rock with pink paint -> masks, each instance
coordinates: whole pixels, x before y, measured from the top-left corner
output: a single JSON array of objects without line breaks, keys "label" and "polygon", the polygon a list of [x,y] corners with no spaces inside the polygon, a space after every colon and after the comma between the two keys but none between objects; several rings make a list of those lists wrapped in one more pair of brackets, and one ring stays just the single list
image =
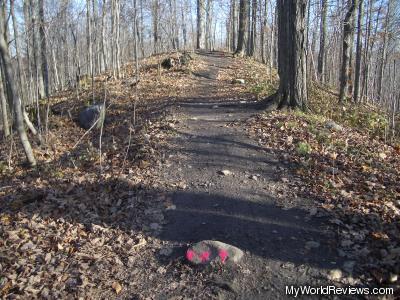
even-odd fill
[{"label": "rock with pink paint", "polygon": [[186,255],[187,260],[192,263],[197,265],[202,264],[208,264],[212,262],[219,262],[223,263],[228,262],[238,263],[242,258],[244,254],[243,251],[236,247],[222,242],[210,240],[205,240],[197,243],[193,245],[187,250]]}]

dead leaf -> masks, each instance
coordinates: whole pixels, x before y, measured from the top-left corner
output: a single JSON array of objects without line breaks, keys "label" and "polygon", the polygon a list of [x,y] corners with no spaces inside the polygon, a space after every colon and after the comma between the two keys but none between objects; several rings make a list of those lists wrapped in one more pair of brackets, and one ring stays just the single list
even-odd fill
[{"label": "dead leaf", "polygon": [[114,282],[112,285],[112,287],[116,293],[117,295],[121,293],[122,289],[122,285],[118,282]]}]

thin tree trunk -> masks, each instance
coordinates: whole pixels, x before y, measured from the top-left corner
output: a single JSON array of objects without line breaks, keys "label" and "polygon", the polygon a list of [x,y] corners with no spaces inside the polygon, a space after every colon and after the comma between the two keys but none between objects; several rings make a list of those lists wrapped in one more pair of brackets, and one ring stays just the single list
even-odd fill
[{"label": "thin tree trunk", "polygon": [[204,38],[205,40],[204,29],[204,25],[205,9],[205,5],[204,1],[206,0],[197,0],[197,45],[197,49],[202,49],[205,47]]},{"label": "thin tree trunk", "polygon": [[182,15],[182,33],[183,37],[184,49],[186,52],[187,48],[187,29],[186,18],[187,8],[187,4],[186,0],[185,0],[182,10],[181,9]]},{"label": "thin tree trunk", "polygon": [[158,48],[159,44],[158,46],[159,35],[158,30],[159,8],[159,0],[153,0],[152,5],[152,17],[153,35],[154,47],[153,54],[157,54],[159,50]]},{"label": "thin tree trunk", "polygon": [[45,31],[45,27],[44,6],[44,1],[42,0],[38,0],[39,10],[39,18],[40,24],[39,29],[40,43],[41,65],[41,69],[44,87],[44,96],[47,98],[49,95],[49,76],[48,71],[47,52],[46,54],[47,48],[47,43]]},{"label": "thin tree trunk", "polygon": [[108,65],[108,58],[106,49],[105,32],[106,28],[105,27],[106,7],[105,9],[106,1],[107,0],[103,0],[102,5],[102,12],[101,31],[101,46],[102,58],[104,66],[104,68],[103,70],[107,71],[109,66]]},{"label": "thin tree trunk", "polygon": [[90,1],[92,0],[86,0],[86,27],[87,51],[87,68],[86,68],[88,76],[92,76],[93,72],[93,61],[92,42],[92,31],[91,24],[90,5]]},{"label": "thin tree trunk", "polygon": [[374,47],[375,39],[378,28],[379,21],[380,15],[382,8],[382,1],[378,10],[375,22],[374,34],[373,35],[371,39],[372,21],[372,17],[373,5],[372,0],[369,3],[369,19],[366,47],[365,63],[363,83],[362,96],[366,98],[368,101],[369,91],[369,78],[371,71],[370,65],[372,57],[373,47]]},{"label": "thin tree trunk", "polygon": [[144,42],[144,24],[143,7],[143,0],[140,0],[140,38],[141,56],[144,57],[145,55],[145,50],[144,52],[145,47]]},{"label": "thin tree trunk", "polygon": [[27,95],[25,91],[25,81],[22,72],[22,64],[20,52],[19,37],[18,26],[15,15],[14,8],[14,1],[12,0],[10,3],[10,12],[11,14],[14,33],[15,51],[15,52],[17,59],[17,70],[20,87],[21,95],[22,102],[25,104],[27,103],[26,98],[27,100]]},{"label": "thin tree trunk", "polygon": [[346,99],[349,86],[350,74],[350,67],[351,45],[353,37],[353,33],[354,29],[352,25],[353,25],[353,20],[356,7],[356,0],[349,0],[349,7],[344,20],[343,27],[343,37],[342,56],[342,60],[340,76],[340,83],[339,102],[343,103]]},{"label": "thin tree trunk", "polygon": [[[270,77],[270,82],[272,79],[272,71],[274,64],[275,58],[274,53],[276,41],[275,40],[275,33],[277,21],[276,14],[273,14],[272,18],[271,27],[270,47],[269,52],[269,57]],[[275,7],[275,11],[277,12],[278,6],[276,3]],[[272,11],[272,3],[271,5],[271,13]]]},{"label": "thin tree trunk", "polygon": [[213,1],[211,0],[205,0],[207,1],[206,10],[206,49],[209,50],[211,49],[212,31],[212,13]]},{"label": "thin tree trunk", "polygon": [[45,90],[43,78],[43,74],[41,68],[42,65],[41,60],[41,52],[39,49],[39,42],[40,40],[38,27],[41,25],[38,25],[36,14],[36,6],[35,1],[31,0],[29,5],[31,18],[32,30],[33,52],[34,64],[34,72],[33,77],[36,83],[35,92],[35,97],[40,99],[45,97]]},{"label": "thin tree trunk", "polygon": [[355,103],[359,103],[360,87],[361,70],[362,50],[362,31],[363,9],[363,0],[359,0],[358,16],[358,20],[357,24],[358,28],[357,32],[356,53],[355,79],[354,82],[354,94],[353,99]]},{"label": "thin tree trunk", "polygon": [[8,119],[8,117],[7,102],[3,87],[3,85],[4,77],[1,71],[1,66],[0,68],[0,81],[1,79],[0,86],[0,99],[1,103],[2,119],[3,131],[4,137],[8,137],[10,134],[10,127]]},{"label": "thin tree trunk", "polygon": [[325,54],[326,44],[327,26],[326,22],[327,14],[327,1],[329,0],[322,0],[321,13],[320,35],[320,46],[318,58],[318,71],[319,79],[321,82],[325,82]]},{"label": "thin tree trunk", "polygon": [[0,52],[4,67],[4,71],[5,79],[8,83],[8,88],[12,97],[16,127],[19,135],[20,140],[25,152],[25,154],[30,165],[31,166],[35,166],[36,162],[31,145],[28,139],[26,131],[24,126],[24,122],[22,108],[22,104],[17,92],[15,85],[14,75],[12,69],[11,60],[8,52],[8,48],[3,34],[3,30],[1,30],[0,35]]},{"label": "thin tree trunk", "polygon": [[380,102],[382,99],[382,84],[387,58],[387,54],[388,26],[391,7],[391,0],[387,1],[387,9],[384,26],[384,31],[380,61],[378,76],[377,81],[377,97]]},{"label": "thin tree trunk", "polygon": [[249,56],[254,56],[255,50],[256,33],[257,13],[257,0],[252,0],[251,19],[251,26],[249,26],[250,30],[249,41]]},{"label": "thin tree trunk", "polygon": [[236,50],[237,28],[237,4],[237,0],[231,0],[232,14],[232,28],[231,47],[231,51],[235,51]]},{"label": "thin tree trunk", "polygon": [[33,56],[31,44],[32,36],[30,32],[32,27],[30,15],[30,0],[24,0],[23,6],[24,20],[25,25],[24,27],[25,31],[26,47],[26,53],[27,75],[27,83],[26,87],[27,91],[26,93],[27,97],[25,100],[27,105],[32,105],[34,100],[33,93],[33,83],[32,85],[33,77],[32,71],[33,67],[33,62],[32,60]]},{"label": "thin tree trunk", "polygon": [[[261,53],[261,58],[263,63],[266,63],[266,46],[265,37],[267,28],[268,8],[268,4],[267,0],[265,0],[263,10],[262,8],[263,13],[262,22],[261,35],[260,39]],[[262,4],[260,1],[260,5],[262,6]]]}]

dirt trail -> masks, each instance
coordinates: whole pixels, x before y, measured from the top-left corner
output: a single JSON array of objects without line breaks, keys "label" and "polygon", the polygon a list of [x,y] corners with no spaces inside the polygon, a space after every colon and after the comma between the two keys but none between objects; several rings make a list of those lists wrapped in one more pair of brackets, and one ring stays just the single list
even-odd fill
[{"label": "dirt trail", "polygon": [[[291,199],[287,197],[278,197],[270,191],[283,186],[279,175],[290,167],[280,162],[276,153],[267,152],[251,139],[240,129],[229,125],[232,121],[246,119],[257,112],[253,106],[220,94],[223,89],[229,88],[228,83],[217,80],[219,71],[229,67],[231,58],[225,57],[220,53],[200,55],[207,65],[207,70],[195,74],[198,84],[192,88],[192,95],[185,99],[175,108],[174,115],[179,121],[169,141],[172,148],[166,150],[167,163],[161,174],[167,182],[185,182],[186,188],[182,191],[174,191],[171,199],[176,209],[166,211],[167,224],[163,229],[160,238],[176,249],[175,257],[183,257],[185,245],[205,239],[216,239],[239,247],[247,252],[244,261],[238,266],[227,266],[214,274],[207,284],[213,285],[219,298],[256,299],[286,299],[285,285],[313,285],[326,284],[327,273],[331,269],[340,267],[341,262],[332,249],[335,239],[324,222],[324,218],[309,217],[309,209],[313,204],[305,199]],[[231,175],[219,175],[220,170],[230,170]]]}]

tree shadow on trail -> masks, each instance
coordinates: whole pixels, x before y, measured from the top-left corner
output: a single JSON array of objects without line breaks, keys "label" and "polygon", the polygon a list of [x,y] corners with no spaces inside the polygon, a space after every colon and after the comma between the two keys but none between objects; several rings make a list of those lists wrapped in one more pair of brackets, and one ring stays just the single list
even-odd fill
[{"label": "tree shadow on trail", "polygon": [[[38,218],[50,223],[80,225],[89,236],[98,225],[104,228],[121,230],[130,235],[140,234],[156,237],[179,247],[205,239],[213,239],[232,244],[254,255],[265,258],[298,264],[308,264],[323,268],[333,267],[329,262],[335,259],[330,246],[333,238],[313,223],[304,221],[307,213],[299,209],[284,209],[268,204],[232,198],[215,194],[153,189],[138,185],[132,186],[124,181],[115,180],[81,185],[66,185],[64,190],[54,189],[50,187],[27,192],[25,196],[21,196],[21,191],[9,194],[1,200],[1,211],[10,215],[12,219],[23,216],[29,220]],[[312,240],[322,244],[318,249],[308,250],[304,248],[304,242]],[[162,231],[152,229],[150,224],[155,223],[163,227]],[[171,204],[175,205],[176,209],[164,211]],[[19,227],[17,222],[8,229]],[[166,222],[159,216],[164,213]]]},{"label": "tree shadow on trail", "polygon": [[[247,201],[214,194],[177,191],[171,196],[176,209],[167,211],[166,215],[168,223],[160,235],[161,239],[174,242],[180,245],[190,244],[203,240],[218,240],[236,246],[249,253],[264,258],[298,264],[307,264],[322,268],[334,268],[331,262],[337,260],[336,256],[332,248],[334,244],[334,236],[330,235],[316,222],[307,221],[307,212],[296,208],[284,209],[270,204],[253,201]],[[314,241],[322,245],[317,249],[306,249],[304,243],[308,241]]]}]

